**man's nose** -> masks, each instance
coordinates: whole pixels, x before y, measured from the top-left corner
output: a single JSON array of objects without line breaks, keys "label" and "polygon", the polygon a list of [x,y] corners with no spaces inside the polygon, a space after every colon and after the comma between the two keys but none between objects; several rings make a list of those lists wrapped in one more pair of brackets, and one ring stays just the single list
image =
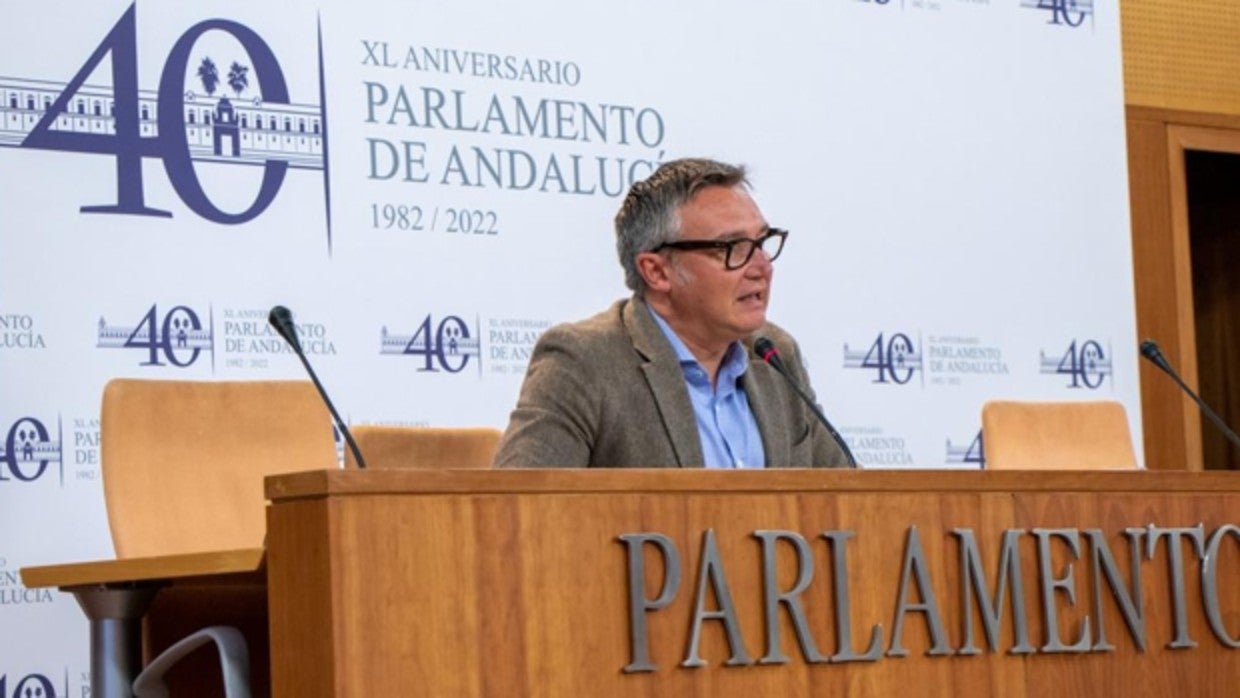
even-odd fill
[{"label": "man's nose", "polygon": [[756,248],[751,258],[745,267],[745,274],[751,276],[768,276],[773,268],[773,263],[768,253],[763,248]]}]

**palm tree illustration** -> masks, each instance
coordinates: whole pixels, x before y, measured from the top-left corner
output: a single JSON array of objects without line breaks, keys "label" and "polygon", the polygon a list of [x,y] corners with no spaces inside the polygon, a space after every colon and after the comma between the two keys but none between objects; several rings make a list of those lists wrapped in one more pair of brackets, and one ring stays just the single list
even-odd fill
[{"label": "palm tree illustration", "polygon": [[197,70],[197,75],[200,80],[205,92],[211,97],[216,90],[220,81],[217,67],[210,57],[204,57]]},{"label": "palm tree illustration", "polygon": [[227,81],[230,88],[235,92],[237,97],[248,87],[248,77],[249,67],[236,62],[232,62],[227,77]]}]

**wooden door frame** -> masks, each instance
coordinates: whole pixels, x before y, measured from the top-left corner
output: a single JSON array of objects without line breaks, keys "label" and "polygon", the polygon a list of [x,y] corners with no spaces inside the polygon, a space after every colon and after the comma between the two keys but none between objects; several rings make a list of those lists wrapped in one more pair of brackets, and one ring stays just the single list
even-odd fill
[{"label": "wooden door frame", "polygon": [[[1198,371],[1185,151],[1194,150],[1240,154],[1240,117],[1128,106],[1127,110],[1129,173],[1132,220],[1134,281],[1139,336],[1156,339],[1187,385],[1196,392],[1199,380]],[[1203,470],[1200,410],[1170,379],[1149,363],[1141,362],[1140,373],[1145,461],[1149,469]]]}]

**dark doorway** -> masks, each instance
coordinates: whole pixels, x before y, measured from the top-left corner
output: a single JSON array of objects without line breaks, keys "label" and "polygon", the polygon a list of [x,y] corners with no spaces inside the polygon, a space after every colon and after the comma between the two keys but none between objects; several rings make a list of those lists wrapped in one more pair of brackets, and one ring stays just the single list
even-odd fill
[{"label": "dark doorway", "polygon": [[[1240,154],[1187,150],[1185,154],[1192,274],[1199,394],[1220,416],[1225,423],[1235,428],[1240,421]],[[1204,415],[1201,421],[1204,468],[1208,470],[1240,469],[1240,452]]]}]

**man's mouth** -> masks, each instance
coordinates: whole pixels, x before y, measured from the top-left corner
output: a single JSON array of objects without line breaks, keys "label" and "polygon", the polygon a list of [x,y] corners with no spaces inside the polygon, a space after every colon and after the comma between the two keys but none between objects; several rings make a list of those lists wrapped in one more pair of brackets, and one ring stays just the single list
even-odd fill
[{"label": "man's mouth", "polygon": [[765,291],[760,290],[741,296],[739,299],[740,302],[749,302],[753,301],[760,302],[764,300],[765,296]]}]

